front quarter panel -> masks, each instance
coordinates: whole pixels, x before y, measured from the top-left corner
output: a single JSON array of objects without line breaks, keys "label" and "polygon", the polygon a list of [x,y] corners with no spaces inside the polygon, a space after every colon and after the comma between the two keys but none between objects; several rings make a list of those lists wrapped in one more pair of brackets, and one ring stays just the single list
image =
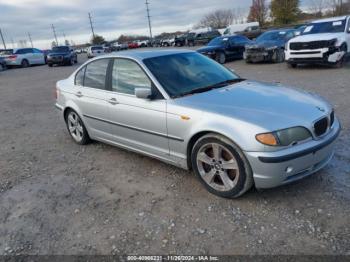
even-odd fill
[{"label": "front quarter panel", "polygon": [[[187,156],[187,150],[190,145],[190,142],[192,138],[201,133],[217,133],[226,137],[235,143],[244,151],[257,151],[266,149],[265,146],[259,143],[255,139],[255,135],[263,130],[262,129],[249,123],[216,114],[195,109],[178,106],[171,101],[168,104],[167,125],[168,129],[170,154],[175,157],[186,160]],[[180,139],[171,139],[175,137]]]}]

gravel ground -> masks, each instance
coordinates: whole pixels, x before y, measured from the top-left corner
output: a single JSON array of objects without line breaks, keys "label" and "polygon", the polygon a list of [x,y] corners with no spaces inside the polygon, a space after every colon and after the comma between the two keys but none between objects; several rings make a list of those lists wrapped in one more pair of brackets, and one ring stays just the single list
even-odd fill
[{"label": "gravel ground", "polygon": [[156,160],[96,142],[88,146],[78,146],[71,140],[61,119],[54,107],[54,90],[55,82],[68,76],[76,66],[56,67],[38,66],[25,69],[8,70],[0,74],[0,254],[222,254],[350,254],[350,192],[350,137],[349,133],[350,123],[349,105],[350,97],[350,64],[341,70],[324,67],[306,67],[289,70],[285,64],[269,64],[247,65],[242,61],[226,63],[243,77],[263,81],[276,82],[316,92],[327,98],[334,106],[343,126],[343,131],[336,145],[336,153],[334,159],[325,169],[310,177],[291,185],[263,191],[252,190],[239,199],[233,200],[222,199],[210,194],[201,186],[192,173],[164,164]]}]

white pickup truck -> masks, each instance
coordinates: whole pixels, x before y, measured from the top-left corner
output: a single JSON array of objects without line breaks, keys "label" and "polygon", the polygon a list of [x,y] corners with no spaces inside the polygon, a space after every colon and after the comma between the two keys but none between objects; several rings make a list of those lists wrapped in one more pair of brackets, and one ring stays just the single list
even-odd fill
[{"label": "white pickup truck", "polygon": [[350,16],[343,16],[341,17],[337,17],[318,20],[313,22],[306,26],[304,30],[300,36],[293,38],[286,44],[285,53],[287,63],[294,68],[299,64],[329,64],[338,67],[342,67],[343,63],[345,60],[346,56],[350,54]]}]

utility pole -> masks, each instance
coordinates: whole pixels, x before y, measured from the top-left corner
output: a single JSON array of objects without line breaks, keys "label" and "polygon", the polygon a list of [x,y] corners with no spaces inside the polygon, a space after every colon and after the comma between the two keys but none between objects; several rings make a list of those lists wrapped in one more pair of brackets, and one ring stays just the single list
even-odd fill
[{"label": "utility pole", "polygon": [[4,38],[0,27],[0,34],[4,48],[5,49],[7,49],[6,46]]},{"label": "utility pole", "polygon": [[149,4],[148,0],[146,0],[145,4],[146,4],[147,15],[149,27],[150,37],[151,42],[153,38],[152,34],[151,19],[150,15]]},{"label": "utility pole", "polygon": [[58,44],[58,42],[56,33],[55,28],[53,24],[51,24],[51,25],[55,39],[56,43],[57,46]]},{"label": "utility pole", "polygon": [[93,37],[94,40],[95,37],[94,28],[93,27],[92,18],[90,13],[88,13],[90,24]]},{"label": "utility pole", "polygon": [[33,48],[33,44],[31,36],[31,35],[28,31],[28,35],[31,45],[32,49]]}]

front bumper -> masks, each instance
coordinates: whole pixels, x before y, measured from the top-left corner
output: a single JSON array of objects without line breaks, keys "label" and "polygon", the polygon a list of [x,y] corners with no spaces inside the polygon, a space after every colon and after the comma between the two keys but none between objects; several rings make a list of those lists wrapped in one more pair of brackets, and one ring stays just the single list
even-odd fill
[{"label": "front bumper", "polygon": [[251,62],[266,62],[271,61],[273,60],[273,56],[275,49],[273,50],[265,50],[267,49],[256,51],[257,50],[252,50],[246,49],[244,56],[245,59]]},{"label": "front bumper", "polygon": [[250,164],[253,171],[253,175],[256,188],[271,188],[290,183],[310,175],[316,172],[326,166],[333,156],[334,152],[334,143],[339,134],[341,129],[339,121],[337,120],[327,135],[319,140],[313,140],[307,143],[299,145],[278,151],[272,152],[244,152]]},{"label": "front bumper", "polygon": [[340,50],[339,48],[321,48],[323,49],[303,50],[289,50],[285,52],[286,56],[286,61],[291,64],[299,64],[297,63],[304,64],[334,64],[338,62],[345,54],[345,52]]},{"label": "front bumper", "polygon": [[47,57],[47,63],[50,64],[65,64],[70,62],[71,61],[71,57],[57,56],[59,57]]}]

